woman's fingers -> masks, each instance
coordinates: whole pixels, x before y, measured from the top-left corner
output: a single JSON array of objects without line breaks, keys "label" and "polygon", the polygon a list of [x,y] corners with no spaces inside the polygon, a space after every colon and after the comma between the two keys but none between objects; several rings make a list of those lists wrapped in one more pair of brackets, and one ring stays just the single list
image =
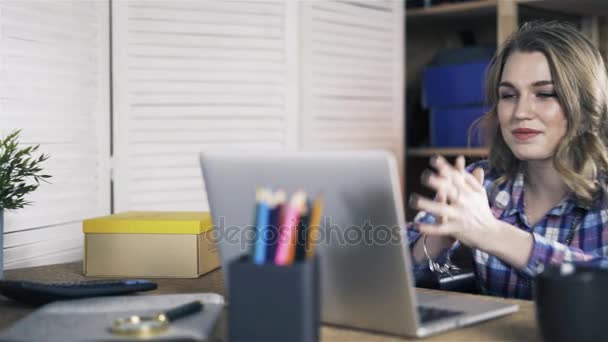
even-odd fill
[{"label": "woman's fingers", "polygon": [[452,169],[453,168],[445,158],[439,155],[435,155],[437,156],[433,156],[430,160],[430,165],[436,170],[438,174],[444,177],[449,177],[450,175],[450,169]]},{"label": "woman's fingers", "polygon": [[452,235],[456,232],[455,227],[449,224],[437,224],[417,223],[415,226],[418,231],[423,234],[438,236],[443,236]]},{"label": "woman's fingers", "polygon": [[454,186],[459,187],[463,187],[467,185],[464,178],[465,170],[465,160],[463,156],[457,157],[453,167],[444,157],[437,156],[431,159],[431,165],[436,169],[438,174],[446,178],[450,179]]},{"label": "woman's fingers", "polygon": [[465,181],[468,186],[475,191],[479,192],[484,191],[483,182],[483,170],[479,168],[478,168],[474,170],[474,174],[465,174]]},{"label": "woman's fingers", "polygon": [[415,194],[410,195],[409,205],[414,209],[421,210],[431,214],[437,217],[442,217],[448,220],[455,215],[455,209],[445,203],[440,203]]},{"label": "woman's fingers", "polygon": [[453,203],[459,199],[460,191],[450,179],[436,174],[429,170],[425,170],[422,175],[422,184],[428,187],[436,192],[438,196],[440,195],[442,200],[446,202]]},{"label": "woman's fingers", "polygon": [[484,172],[482,168],[477,168],[473,170],[472,175],[476,178],[479,183],[483,185],[484,179]]},{"label": "woman's fingers", "polygon": [[465,163],[466,165],[465,158],[462,156],[458,156],[456,159],[455,163],[455,167],[457,171],[463,172],[465,169]]},{"label": "woman's fingers", "polygon": [[[444,190],[441,189],[436,192],[435,201],[439,203],[446,204],[447,204],[447,197]],[[447,222],[447,217],[439,216],[441,217],[437,217],[437,223],[441,224]]]}]

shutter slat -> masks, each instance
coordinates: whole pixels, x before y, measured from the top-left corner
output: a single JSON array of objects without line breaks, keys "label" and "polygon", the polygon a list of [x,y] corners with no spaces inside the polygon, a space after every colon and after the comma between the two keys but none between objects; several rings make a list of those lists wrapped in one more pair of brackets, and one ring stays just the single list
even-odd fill
[{"label": "shutter slat", "polygon": [[40,152],[51,156],[42,166],[45,173],[53,176],[48,183],[42,183],[37,190],[25,198],[33,204],[19,210],[5,212],[5,265],[9,268],[24,265],[30,266],[82,259],[82,219],[109,213],[109,141],[106,137],[109,124],[108,68],[109,38],[109,20],[108,3],[103,1],[20,1],[0,1],[0,106],[1,136],[15,129],[21,129],[20,142],[23,147],[40,143]]},{"label": "shutter slat", "polygon": [[130,93],[135,95],[140,94],[151,94],[160,95],[164,94],[187,93],[222,94],[249,94],[272,95],[283,95],[285,91],[284,87],[279,84],[274,85],[270,84],[263,84],[257,83],[245,84],[238,82],[202,82],[196,81],[192,82],[182,81],[175,81],[171,82],[165,81],[139,81],[132,84],[137,89],[133,89]]},{"label": "shutter slat", "polygon": [[[39,242],[6,249],[5,252],[5,257],[7,260],[7,267],[16,266],[20,260],[21,262],[28,261],[33,265],[37,265],[39,261],[36,259],[43,259],[47,262],[47,256],[57,253],[64,254],[67,249],[79,249],[82,256],[82,252],[83,238],[70,238],[68,239],[62,239],[47,241],[41,241]],[[64,259],[60,261],[66,261]]]},{"label": "shutter slat", "polygon": [[163,105],[168,104],[183,105],[188,104],[200,106],[217,106],[222,105],[226,106],[253,105],[263,105],[281,106],[284,102],[283,96],[261,96],[255,95],[231,94],[225,95],[213,94],[209,95],[197,94],[174,94],[166,93],[159,97],[158,94],[148,95],[132,95],[131,98],[134,105],[146,104],[147,105]]},{"label": "shutter slat", "polygon": [[[203,187],[201,181],[198,191],[189,189],[165,190],[160,190],[153,193],[138,193],[130,197],[130,200],[135,203],[142,204],[161,204],[167,202],[167,198],[179,198],[179,200],[189,204],[188,208],[199,208],[204,204]],[[187,210],[186,208],[181,210]]]},{"label": "shutter slat", "polygon": [[[132,70],[131,76],[134,83],[141,82],[154,81],[167,82],[165,81],[197,82],[216,82],[221,84],[225,82],[229,82],[240,83],[238,82],[261,84],[259,83],[280,84],[285,82],[285,76],[280,74],[275,74],[262,71],[241,71],[219,70],[208,71],[204,70],[201,71],[197,70]],[[133,88],[137,89],[136,84]]]},{"label": "shutter slat", "polygon": [[82,234],[82,228],[77,225],[64,225],[66,226],[59,227],[51,231],[44,229],[35,229],[19,232],[10,233],[5,235],[4,245],[9,248],[44,241],[59,239],[63,239],[78,236],[78,234]]},{"label": "shutter slat", "polygon": [[281,132],[219,132],[215,131],[202,133],[194,130],[189,131],[174,131],[170,132],[154,131],[149,131],[143,132],[137,131],[133,131],[131,135],[131,141],[135,143],[151,142],[170,143],[199,143],[223,141],[228,142],[254,141],[261,138],[268,141],[282,141],[285,135]]},{"label": "shutter slat", "polygon": [[390,88],[384,87],[357,87],[357,85],[352,85],[349,87],[336,87],[324,86],[318,85],[312,92],[313,96],[321,96],[325,95],[332,96],[362,96],[360,97],[369,96],[385,96],[390,93]]},{"label": "shutter slat", "polygon": [[[20,268],[31,267],[40,265],[40,260],[44,260],[45,264],[52,264],[65,262],[67,260],[77,260],[82,258],[83,250],[82,246],[75,247],[68,245],[61,248],[59,252],[48,253],[41,256],[22,259],[15,261],[10,261],[6,263],[6,268]],[[21,246],[16,248],[22,248]]]},{"label": "shutter slat", "polygon": [[[185,143],[164,144],[158,143],[132,144],[129,148],[129,157],[140,156],[159,155],[157,156],[174,155],[176,151],[181,151],[184,153],[190,153],[197,156],[199,152],[203,150],[220,149],[228,149],[259,150],[276,150],[285,147],[284,141],[276,142],[259,141],[238,142],[226,142],[204,143],[195,146],[191,144]],[[200,168],[198,164],[195,167]],[[132,177],[137,177],[137,175],[133,175]]]},{"label": "shutter slat", "polygon": [[224,120],[209,120],[200,118],[194,119],[184,119],[180,120],[160,119],[156,120],[144,119],[135,121],[132,129],[140,131],[150,131],[154,130],[159,131],[190,130],[195,130],[205,135],[207,131],[220,132],[233,131],[237,132],[249,130],[260,131],[281,131],[285,127],[282,121],[271,119],[262,119],[258,118],[252,119],[242,119],[231,122]]},{"label": "shutter slat", "polygon": [[283,48],[283,42],[279,39],[265,39],[250,37],[234,37],[195,35],[175,34],[162,32],[154,33],[147,33],[133,32],[129,34],[129,43],[136,47],[146,44],[160,46],[179,46],[183,47],[216,48],[253,49],[269,49],[278,50]]},{"label": "shutter slat", "polygon": [[[389,15],[383,19],[378,18],[380,17],[373,18],[363,15],[354,15],[350,13],[333,9],[327,6],[322,2],[315,2],[311,5],[314,11],[314,19],[316,19],[327,22],[333,22],[341,24],[345,26],[356,27],[364,30],[388,33],[392,30],[391,15]],[[325,4],[332,4],[332,2],[328,2]],[[349,6],[352,8],[357,8],[354,6]],[[373,11],[365,11],[369,13]]]},{"label": "shutter slat", "polygon": [[115,206],[117,210],[164,210],[174,208],[200,210],[207,207],[198,158],[200,150],[232,148],[285,149],[287,138],[287,98],[288,79],[286,55],[286,1],[209,1],[161,0],[157,1],[122,1],[113,3],[114,11],[121,14],[115,17],[116,28],[126,34],[114,42],[114,86],[121,91],[115,102],[116,111],[122,114],[121,127],[116,132],[115,152],[117,156],[115,190]]},{"label": "shutter slat", "polygon": [[215,13],[217,15],[238,13],[239,14],[274,15],[282,15],[284,10],[282,1],[275,3],[266,4],[262,3],[235,2],[221,1],[186,1],[182,0],[178,1],[150,1],[143,0],[139,1],[130,1],[128,9],[134,11],[141,9],[158,9],[168,11]]},{"label": "shutter slat", "polygon": [[311,25],[315,26],[317,30],[322,32],[333,33],[339,36],[345,36],[356,37],[363,41],[367,41],[369,40],[379,42],[377,43],[391,44],[390,35],[385,32],[380,32],[363,29],[358,27],[341,25],[341,23],[329,20],[313,19]]},{"label": "shutter slat", "polygon": [[144,33],[142,32],[156,33],[161,32],[166,33],[197,34],[195,35],[220,36],[248,37],[265,38],[278,38],[282,36],[283,32],[280,28],[275,28],[270,26],[266,27],[260,27],[240,25],[210,25],[191,23],[163,22],[155,22],[134,20],[129,23],[130,27],[129,31]]},{"label": "shutter slat", "polygon": [[283,51],[279,50],[263,49],[243,49],[192,47],[170,46],[138,45],[136,51],[132,52],[132,56],[145,58],[150,57],[178,58],[181,59],[213,59],[234,60],[255,61],[259,60],[264,61],[280,61],[283,57]]},{"label": "shutter slat", "polygon": [[282,24],[282,18],[278,15],[273,16],[269,15],[239,14],[241,13],[224,12],[221,16],[217,16],[217,12],[209,11],[173,10],[154,8],[133,8],[129,19],[135,21],[183,22],[182,23],[200,24],[233,25],[235,24],[247,26],[267,26],[280,27]]},{"label": "shutter slat", "polygon": [[302,97],[304,137],[304,147],[312,149],[362,149],[379,148],[394,151],[400,160],[402,137],[402,95],[396,91],[402,77],[400,54],[395,43],[404,38],[400,28],[395,23],[395,18],[402,17],[403,10],[397,2],[387,3],[374,1],[360,2],[328,0],[306,3],[303,13],[304,34],[302,44],[307,48],[302,57],[303,91]]},{"label": "shutter slat", "polygon": [[154,180],[134,180],[132,184],[132,189],[134,192],[143,193],[141,194],[148,192],[153,193],[161,191],[182,190],[187,191],[193,188],[199,187],[202,192],[202,183],[200,174],[193,177],[187,177],[183,176],[172,179],[166,179],[159,185],[158,179]]},{"label": "shutter slat", "polygon": [[360,39],[360,37],[354,37],[346,33],[342,34],[334,31],[326,31],[316,27],[311,29],[311,33],[314,37],[314,42],[328,44],[332,44],[336,46],[345,46],[354,48],[369,49],[379,49],[384,50],[394,48],[394,47],[391,41],[370,39]]},{"label": "shutter slat", "polygon": [[3,8],[23,9],[34,16],[39,15],[51,15],[61,17],[68,21],[79,20],[83,20],[83,18],[89,18],[89,22],[94,22],[94,20],[90,20],[90,18],[95,16],[100,7],[95,2],[59,1],[55,1],[51,2],[43,0],[35,1],[29,1],[17,0],[15,1],[3,1]]},{"label": "shutter slat", "polygon": [[337,1],[319,1],[314,3],[314,7],[322,10],[351,16],[357,18],[363,18],[360,20],[364,20],[367,18],[366,22],[370,22],[373,26],[383,22],[387,27],[391,26],[387,24],[392,18],[392,13],[387,11],[371,11],[367,8],[362,8],[348,3],[344,3]]},{"label": "shutter slat", "polygon": [[220,118],[233,119],[259,117],[264,118],[273,117],[280,119],[284,117],[284,108],[267,106],[263,107],[243,106],[217,107],[191,106],[136,106],[131,109],[131,115],[135,118],[158,118],[162,117],[175,119],[186,118]]},{"label": "shutter slat", "polygon": [[[226,71],[255,71],[274,72],[283,71],[284,65],[274,62],[259,60],[253,62],[246,60],[213,60],[213,65],[208,62],[197,59],[179,59],[179,63],[175,63],[175,61],[164,58],[156,57],[147,57],[129,60],[128,68],[133,71],[138,70],[145,70],[149,71],[156,70],[181,70],[206,71],[204,72],[221,70]],[[166,38],[168,41],[170,38]]]},{"label": "shutter slat", "polygon": [[391,48],[383,49],[376,49],[365,47],[352,47],[344,45],[341,46],[329,43],[317,42],[312,42],[311,46],[314,51],[324,55],[337,56],[341,57],[344,59],[365,60],[378,61],[390,61]]}]

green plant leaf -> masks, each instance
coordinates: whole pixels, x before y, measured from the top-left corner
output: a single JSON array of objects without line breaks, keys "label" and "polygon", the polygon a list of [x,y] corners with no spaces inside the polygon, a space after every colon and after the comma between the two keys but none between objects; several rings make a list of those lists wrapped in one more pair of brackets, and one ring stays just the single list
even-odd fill
[{"label": "green plant leaf", "polygon": [[48,160],[49,156],[43,153],[39,155],[32,155],[39,150],[40,145],[32,145],[20,148],[18,140],[21,130],[17,130],[0,139],[0,209],[18,209],[31,204],[31,202],[24,199],[26,195],[36,190],[39,186],[41,181],[46,182],[51,176],[46,174],[42,174],[43,169],[41,165],[44,161]]}]

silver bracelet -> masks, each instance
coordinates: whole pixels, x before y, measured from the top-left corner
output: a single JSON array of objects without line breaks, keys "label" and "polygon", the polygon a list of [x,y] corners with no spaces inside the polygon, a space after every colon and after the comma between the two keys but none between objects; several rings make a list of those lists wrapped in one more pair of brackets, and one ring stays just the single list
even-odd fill
[{"label": "silver bracelet", "polygon": [[428,265],[430,270],[441,275],[446,274],[452,277],[452,272],[460,271],[460,268],[455,265],[451,262],[449,253],[447,256],[446,262],[442,265],[438,263],[433,261],[427,249],[426,242],[428,235],[425,234],[423,237],[423,250],[428,260]]}]

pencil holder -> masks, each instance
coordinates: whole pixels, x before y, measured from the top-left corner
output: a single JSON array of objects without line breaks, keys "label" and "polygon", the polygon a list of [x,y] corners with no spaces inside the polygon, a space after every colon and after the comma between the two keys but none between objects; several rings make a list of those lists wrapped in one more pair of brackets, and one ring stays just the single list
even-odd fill
[{"label": "pencil holder", "polygon": [[307,342],[319,340],[320,305],[319,280],[319,258],[315,256],[310,260],[299,262],[285,266],[279,266],[272,264],[257,265],[252,263],[248,257],[243,257],[230,263],[229,270],[229,338],[230,342],[247,341],[298,341]]}]

